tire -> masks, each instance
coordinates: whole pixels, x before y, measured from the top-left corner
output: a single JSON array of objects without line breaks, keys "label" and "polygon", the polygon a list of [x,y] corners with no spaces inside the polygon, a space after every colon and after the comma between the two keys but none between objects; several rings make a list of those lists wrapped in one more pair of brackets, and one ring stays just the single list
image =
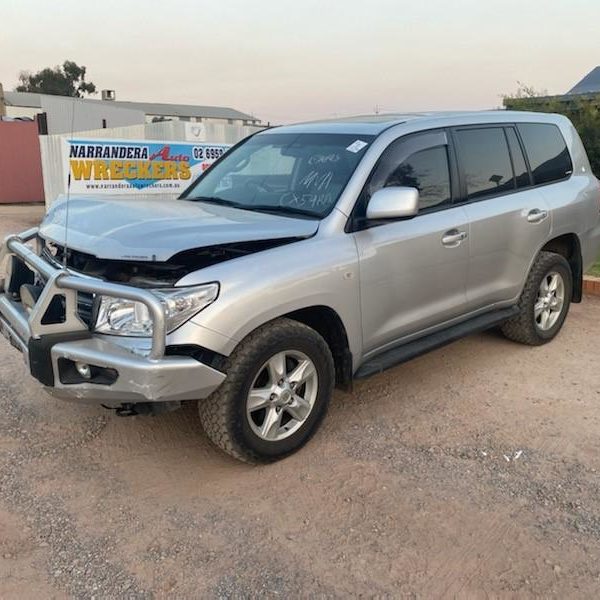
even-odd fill
[{"label": "tire", "polygon": [[[541,251],[531,269],[518,303],[519,311],[518,315],[506,321],[501,327],[501,331],[508,339],[527,345],[538,346],[549,342],[556,336],[562,327],[568,313],[572,296],[573,286],[573,279],[570,265],[564,257],[556,253]],[[562,282],[562,292],[563,300],[559,310],[550,313],[549,320],[543,323],[544,316],[539,312],[544,302],[545,291],[549,287],[548,282],[553,282],[555,274]],[[549,308],[554,301],[550,300]],[[552,309],[544,308],[544,312]],[[546,287],[541,291],[545,282]]]},{"label": "tire", "polygon": [[[301,323],[285,318],[281,318],[264,325],[246,337],[228,358],[225,365],[227,379],[209,398],[199,401],[199,414],[204,430],[211,441],[225,452],[242,461],[252,463],[268,463],[282,458],[300,449],[314,434],[325,416],[335,383],[334,361],[327,343],[316,331]],[[292,381],[294,374],[301,372],[301,365],[307,365],[303,376],[307,381],[301,384],[302,376],[295,375],[296,384]],[[252,389],[254,402],[251,406],[249,394]],[[260,407],[265,398],[269,398],[265,407]],[[291,411],[296,417],[304,416],[303,420],[292,418]],[[284,377],[274,376],[283,370]]]}]

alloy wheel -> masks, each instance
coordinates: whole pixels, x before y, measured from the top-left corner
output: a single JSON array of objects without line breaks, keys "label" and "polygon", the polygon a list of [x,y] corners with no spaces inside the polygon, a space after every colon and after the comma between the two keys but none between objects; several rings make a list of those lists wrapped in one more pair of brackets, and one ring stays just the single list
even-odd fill
[{"label": "alloy wheel", "polygon": [[289,350],[277,353],[268,360],[259,370],[250,388],[246,403],[247,418],[253,432],[263,440],[273,442],[281,441],[296,432],[307,420],[313,409],[318,394],[318,377],[315,365],[303,352]]},{"label": "alloy wheel", "polygon": [[565,302],[565,284],[563,278],[559,273],[554,271],[547,274],[542,280],[539,287],[538,294],[534,307],[534,318],[536,326],[543,331],[548,331],[556,324],[562,312]]}]

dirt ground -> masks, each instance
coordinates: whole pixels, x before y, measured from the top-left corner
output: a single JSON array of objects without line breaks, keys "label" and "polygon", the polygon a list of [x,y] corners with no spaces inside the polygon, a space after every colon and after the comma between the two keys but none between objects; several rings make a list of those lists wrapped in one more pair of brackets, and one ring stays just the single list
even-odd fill
[{"label": "dirt ground", "polygon": [[[471,337],[356,385],[354,394],[337,393],[323,428],[304,450],[284,461],[267,467],[251,467],[234,461],[210,446],[201,429],[193,406],[162,417],[119,418],[101,408],[80,406],[51,399],[26,373],[18,353],[0,342],[0,598],[111,598],[390,597],[441,598],[535,597],[590,598],[600,594],[600,371],[600,300],[586,297],[584,304],[574,306],[561,335],[550,345],[534,349],[510,343],[493,332]],[[39,210],[0,207],[0,233],[26,228],[38,218]]]}]

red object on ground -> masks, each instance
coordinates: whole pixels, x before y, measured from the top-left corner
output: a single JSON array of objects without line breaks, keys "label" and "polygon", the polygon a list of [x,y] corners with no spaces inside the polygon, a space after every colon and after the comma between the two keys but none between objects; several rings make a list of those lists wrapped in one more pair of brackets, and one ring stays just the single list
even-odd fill
[{"label": "red object on ground", "polygon": [[36,121],[0,121],[0,203],[19,203],[44,202],[44,197],[40,148],[38,136],[38,127]]}]

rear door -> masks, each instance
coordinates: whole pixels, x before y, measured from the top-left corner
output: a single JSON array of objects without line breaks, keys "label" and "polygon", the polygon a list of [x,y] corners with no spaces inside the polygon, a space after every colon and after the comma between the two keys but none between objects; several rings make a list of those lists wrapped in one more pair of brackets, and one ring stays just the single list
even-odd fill
[{"label": "rear door", "polygon": [[511,125],[485,126],[455,128],[452,133],[457,153],[461,180],[461,192],[470,227],[470,254],[467,285],[468,310],[477,310],[514,299],[519,295],[533,257],[548,238],[551,226],[549,208],[541,192],[532,185],[531,177],[516,128]]},{"label": "rear door", "polygon": [[428,328],[441,324],[465,312],[468,253],[468,224],[464,207],[451,204],[457,189],[457,177],[454,165],[450,158],[447,134],[444,130],[404,136],[389,146],[381,158],[357,205],[355,222],[360,223],[371,195],[381,187],[396,186],[416,187],[420,191],[419,214],[413,219],[365,224],[354,233],[360,260],[360,282],[364,348],[367,355],[412,334],[421,333]]}]

